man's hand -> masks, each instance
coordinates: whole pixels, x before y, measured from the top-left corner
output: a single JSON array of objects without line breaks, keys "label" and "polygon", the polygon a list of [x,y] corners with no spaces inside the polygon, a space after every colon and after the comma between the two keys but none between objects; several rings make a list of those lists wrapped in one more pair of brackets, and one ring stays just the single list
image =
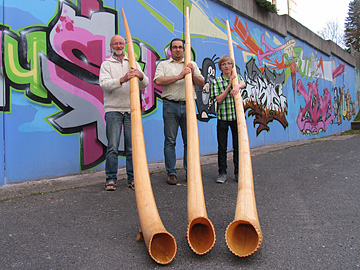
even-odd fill
[{"label": "man's hand", "polygon": [[230,92],[230,95],[233,97],[239,93],[240,89],[245,87],[246,85],[244,81],[240,81],[237,85],[236,84]]},{"label": "man's hand", "polygon": [[185,68],[179,75],[181,80],[182,79],[186,76],[184,75],[186,75],[190,73],[191,71],[191,69],[189,68]]},{"label": "man's hand", "polygon": [[138,77],[141,81],[143,78],[143,73],[137,69],[136,68],[132,68],[121,78],[120,79],[120,84],[122,84],[128,81],[132,78],[134,77]]},{"label": "man's hand", "polygon": [[193,63],[188,63],[187,66],[188,69],[189,67],[193,75],[194,73],[194,68],[192,64]]},{"label": "man's hand", "polygon": [[187,69],[191,71],[193,83],[199,87],[199,88],[203,88],[203,87],[205,83],[204,79],[202,77],[198,76],[195,75],[194,68],[192,64],[193,63],[189,63],[188,62],[186,70]]}]

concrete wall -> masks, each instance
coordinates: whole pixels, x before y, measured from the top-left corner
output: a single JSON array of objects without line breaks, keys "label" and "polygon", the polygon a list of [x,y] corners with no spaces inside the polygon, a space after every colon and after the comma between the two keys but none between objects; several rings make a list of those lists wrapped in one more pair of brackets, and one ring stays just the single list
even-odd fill
[{"label": "concrete wall", "polygon": [[[0,165],[0,185],[28,180],[72,174],[104,169],[106,143],[102,90],[98,84],[99,67],[104,59],[110,55],[109,46],[111,36],[117,33],[125,36],[120,9],[124,8],[132,35],[138,59],[147,75],[152,80],[157,62],[168,58],[168,41],[184,34],[184,13],[186,5],[190,7],[190,22],[192,57],[197,63],[206,79],[207,87],[197,90],[197,106],[200,147],[200,154],[217,153],[216,117],[208,108],[208,85],[220,72],[217,66],[217,59],[228,52],[225,23],[227,19],[233,31],[235,59],[239,72],[246,80],[247,86],[243,93],[250,144],[254,147],[268,144],[321,137],[348,130],[359,106],[354,58],[332,42],[325,41],[286,15],[280,16],[259,10],[253,0],[229,1],[149,0],[145,1],[107,0],[50,1],[32,0],[30,6],[28,0],[7,1],[0,0],[1,65],[2,83],[0,99],[1,114],[0,123]],[[151,83],[142,93],[143,124],[148,162],[163,161],[163,132],[161,88]],[[181,136],[177,138],[177,158],[182,157],[183,153]],[[125,157],[119,156],[119,165],[124,167]],[[232,141],[229,137],[229,151]]]}]

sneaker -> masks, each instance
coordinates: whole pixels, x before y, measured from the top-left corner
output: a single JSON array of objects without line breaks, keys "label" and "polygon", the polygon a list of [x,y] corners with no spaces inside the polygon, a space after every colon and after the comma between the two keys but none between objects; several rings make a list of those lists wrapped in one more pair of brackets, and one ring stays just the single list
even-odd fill
[{"label": "sneaker", "polygon": [[176,185],[177,183],[177,176],[175,175],[168,175],[167,183],[170,185]]},{"label": "sneaker", "polygon": [[217,177],[216,182],[219,183],[225,183],[227,176],[227,174],[221,174]]}]

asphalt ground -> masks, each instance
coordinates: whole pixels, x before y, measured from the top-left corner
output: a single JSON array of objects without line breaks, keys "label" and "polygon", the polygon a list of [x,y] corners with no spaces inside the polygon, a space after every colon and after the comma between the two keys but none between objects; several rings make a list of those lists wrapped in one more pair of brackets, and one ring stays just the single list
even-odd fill
[{"label": "asphalt ground", "polygon": [[[237,194],[237,182],[233,180],[231,154],[228,163],[228,181],[224,184],[215,183],[217,172],[217,155],[201,156],[203,184],[207,213],[215,228],[216,234],[216,244],[210,252],[201,256],[197,255],[190,249],[185,236],[187,225],[187,190],[183,169],[179,170],[179,185],[173,186],[166,184],[166,174],[163,163],[149,164],[153,192],[161,219],[166,229],[176,238],[177,252],[173,261],[163,267],[152,260],[143,241],[135,242],[140,227],[134,191],[127,188],[125,178],[118,182],[118,189],[114,192],[104,192],[104,171],[7,185],[0,188],[0,269],[282,269],[360,269],[360,168],[359,135],[347,135],[272,145],[251,149],[257,209],[263,237],[263,244],[256,253],[246,258],[240,258],[231,253],[225,242],[225,231],[229,223],[234,220]],[[119,178],[124,177],[125,173],[123,167],[119,171]]]}]

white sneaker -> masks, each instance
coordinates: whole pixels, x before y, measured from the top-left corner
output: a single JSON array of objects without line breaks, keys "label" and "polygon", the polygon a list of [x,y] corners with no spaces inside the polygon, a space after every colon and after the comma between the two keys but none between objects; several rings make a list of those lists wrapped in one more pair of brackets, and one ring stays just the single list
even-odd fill
[{"label": "white sneaker", "polygon": [[221,174],[217,177],[216,182],[219,183],[225,183],[226,182],[227,174]]}]

